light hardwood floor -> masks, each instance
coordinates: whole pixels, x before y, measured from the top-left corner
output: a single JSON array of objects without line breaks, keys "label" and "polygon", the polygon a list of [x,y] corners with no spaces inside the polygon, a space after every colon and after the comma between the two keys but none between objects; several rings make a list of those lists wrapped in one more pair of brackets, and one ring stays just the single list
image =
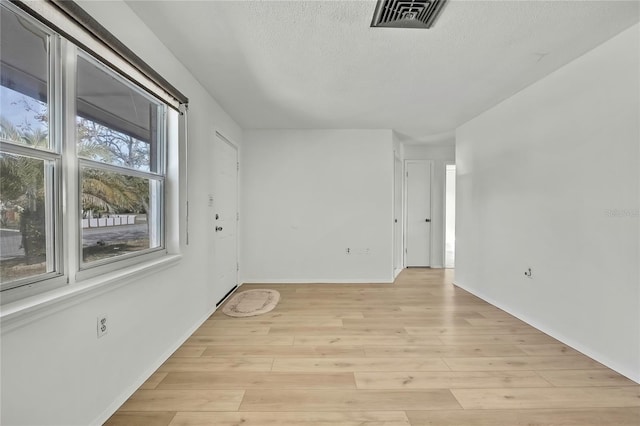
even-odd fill
[{"label": "light hardwood floor", "polygon": [[105,424],[110,425],[172,426],[185,425],[304,426],[365,426],[435,425],[440,426],[593,425],[640,426],[640,386],[495,307],[452,285],[453,270],[410,269],[403,271],[393,285],[372,284],[354,285],[245,285],[240,289],[273,288],[281,292],[281,301],[274,311],[254,318],[229,318],[219,311],[212,315]]}]

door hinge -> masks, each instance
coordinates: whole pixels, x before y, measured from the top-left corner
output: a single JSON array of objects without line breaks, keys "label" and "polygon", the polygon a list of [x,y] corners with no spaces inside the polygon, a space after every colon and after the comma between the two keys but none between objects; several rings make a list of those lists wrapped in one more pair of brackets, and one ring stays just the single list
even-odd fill
[{"label": "door hinge", "polygon": [[237,171],[239,171],[239,162],[237,162]]},{"label": "door hinge", "polygon": [[237,212],[236,215],[236,220],[239,221],[239,212]]},{"label": "door hinge", "polygon": [[237,263],[237,271],[239,271],[239,263]]}]

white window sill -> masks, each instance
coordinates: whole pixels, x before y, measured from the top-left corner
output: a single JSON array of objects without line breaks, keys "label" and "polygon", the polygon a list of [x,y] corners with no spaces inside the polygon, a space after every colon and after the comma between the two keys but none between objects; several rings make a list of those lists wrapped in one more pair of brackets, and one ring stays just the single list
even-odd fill
[{"label": "white window sill", "polygon": [[168,255],[123,269],[108,273],[70,285],[10,303],[0,307],[0,332],[4,333],[72,306],[118,288],[142,277],[156,273],[179,263],[182,257],[181,255]]}]

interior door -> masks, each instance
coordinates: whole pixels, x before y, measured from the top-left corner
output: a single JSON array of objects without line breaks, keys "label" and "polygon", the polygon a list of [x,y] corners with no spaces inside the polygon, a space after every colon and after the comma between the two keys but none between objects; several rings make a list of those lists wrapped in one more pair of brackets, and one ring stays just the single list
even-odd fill
[{"label": "interior door", "polygon": [[403,238],[402,237],[402,161],[396,157],[394,159],[394,250],[394,274],[396,274],[403,268],[402,255]]},{"label": "interior door", "polygon": [[431,225],[431,161],[407,160],[405,164],[406,176],[406,246],[405,261],[407,267],[430,267]]},{"label": "interior door", "polygon": [[238,217],[238,148],[223,136],[216,132],[213,153],[213,190],[214,230],[213,259],[212,258],[213,274],[214,300],[220,301],[237,285],[238,279],[237,239]]}]

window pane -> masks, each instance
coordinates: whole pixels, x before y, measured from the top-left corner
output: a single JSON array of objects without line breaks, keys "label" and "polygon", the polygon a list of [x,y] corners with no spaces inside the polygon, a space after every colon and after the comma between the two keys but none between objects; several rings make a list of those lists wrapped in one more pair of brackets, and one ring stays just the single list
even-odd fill
[{"label": "window pane", "polygon": [[77,139],[79,155],[85,158],[138,170],[155,172],[159,171],[158,141],[160,137],[158,124],[162,105],[139,92],[129,85],[106,71],[103,67],[79,56],[77,66]]},{"label": "window pane", "polygon": [[52,241],[47,229],[48,214],[46,205],[51,202],[45,174],[46,162],[38,159],[4,153],[0,154],[0,282],[5,283],[53,271],[52,253],[48,253],[46,241]]},{"label": "window pane", "polygon": [[49,37],[37,27],[8,9],[0,6],[0,135],[2,139],[39,148],[49,148],[48,127],[49,116],[48,99],[48,53]]},{"label": "window pane", "polygon": [[159,227],[158,213],[160,204],[158,198],[160,182],[153,180],[92,168],[82,167],[82,229],[83,261],[87,263],[162,246],[158,231]]}]

